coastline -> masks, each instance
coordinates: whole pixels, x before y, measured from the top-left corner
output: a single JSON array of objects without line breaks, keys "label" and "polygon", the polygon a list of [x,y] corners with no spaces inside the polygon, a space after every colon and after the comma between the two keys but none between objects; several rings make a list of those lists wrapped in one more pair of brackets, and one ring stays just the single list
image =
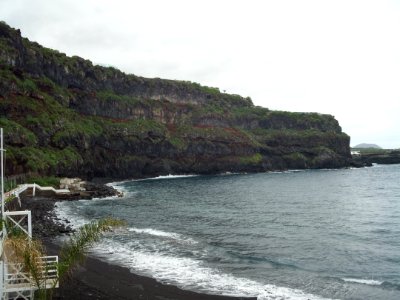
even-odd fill
[{"label": "coastline", "polygon": [[[233,297],[203,294],[184,290],[172,285],[161,284],[154,279],[134,274],[129,269],[115,265],[110,264],[94,257],[90,256],[85,260],[85,263],[79,266],[67,280],[61,283],[59,288],[55,291],[53,299],[125,299],[168,299],[185,300],[189,299],[198,300],[224,300],[257,299],[255,298],[249,298]],[[51,243],[47,242],[46,247],[50,254],[57,254],[57,246]]]},{"label": "coastline", "polygon": [[[60,283],[60,287],[54,290],[53,299],[97,299],[101,300],[110,299],[171,299],[182,300],[190,299],[199,300],[223,300],[256,299],[247,297],[235,297],[198,293],[181,289],[175,286],[161,283],[152,278],[147,277],[134,274],[127,268],[110,264],[97,258],[92,256],[88,256],[83,264],[80,264],[72,273],[70,277]],[[60,199],[45,197],[35,197],[21,196],[22,209],[27,209],[32,211],[33,234],[34,238],[41,240],[46,248],[48,255],[56,255],[60,246],[55,243],[54,239],[59,236],[73,232],[72,228],[61,223],[54,211],[55,203],[61,201],[75,201],[70,199]]]}]

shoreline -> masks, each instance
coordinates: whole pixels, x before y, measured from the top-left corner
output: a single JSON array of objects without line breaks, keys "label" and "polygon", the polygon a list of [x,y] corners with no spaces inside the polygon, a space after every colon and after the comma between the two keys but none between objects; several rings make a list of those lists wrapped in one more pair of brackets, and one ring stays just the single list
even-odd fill
[{"label": "shoreline", "polygon": [[[165,299],[188,300],[186,299],[201,300],[238,300],[242,299],[255,300],[258,298],[253,298],[233,297],[198,293],[181,289],[173,285],[163,284],[152,278],[139,275],[132,273],[128,268],[110,264],[97,258],[92,256],[88,256],[83,264],[73,271],[72,276],[65,281],[61,283],[59,288],[55,290],[53,299],[57,299],[61,300],[68,299],[131,299],[152,299],[156,300]],[[58,246],[50,242],[46,242],[46,247],[50,254],[56,254]]]},{"label": "shoreline", "polygon": [[[124,299],[185,300],[189,299],[198,300],[221,300],[258,299],[255,297],[236,297],[199,293],[181,289],[173,285],[163,284],[152,278],[139,275],[132,273],[129,268],[111,264],[96,257],[88,255],[84,263],[79,265],[72,273],[70,277],[60,283],[60,287],[54,290],[53,299],[65,300],[68,299],[97,299],[101,300],[116,299]],[[73,199],[58,199],[54,197],[30,197],[25,195],[21,197],[21,209],[32,210],[33,237],[42,241],[46,249],[47,255],[57,255],[59,247],[55,241],[56,237],[73,232],[73,229],[69,226],[65,226],[55,214],[54,210],[56,202],[65,201],[77,201]],[[113,186],[112,184],[113,189],[118,192]]]}]

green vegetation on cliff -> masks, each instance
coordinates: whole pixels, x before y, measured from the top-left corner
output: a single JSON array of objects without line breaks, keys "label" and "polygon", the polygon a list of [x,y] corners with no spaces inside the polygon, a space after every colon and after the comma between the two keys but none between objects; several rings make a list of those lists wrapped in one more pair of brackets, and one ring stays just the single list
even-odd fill
[{"label": "green vegetation on cliff", "polygon": [[95,66],[89,61],[76,56],[70,57],[21,37],[20,32],[0,22],[0,126],[4,128],[7,148],[7,175],[33,172],[42,175],[71,176],[84,176],[131,177],[173,173],[214,173],[230,171],[260,171],[291,168],[342,167],[350,164],[349,137],[341,131],[339,124],[332,116],[313,113],[295,113],[270,110],[252,105],[252,99],[220,92],[218,88],[206,87],[194,82],[165,80],[157,78],[151,79],[126,74],[114,68]]}]

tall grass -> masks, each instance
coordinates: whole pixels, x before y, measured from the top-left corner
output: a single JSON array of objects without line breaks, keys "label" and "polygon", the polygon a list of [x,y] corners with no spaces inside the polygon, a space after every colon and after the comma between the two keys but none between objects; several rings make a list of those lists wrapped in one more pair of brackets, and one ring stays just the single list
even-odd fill
[{"label": "tall grass", "polygon": [[[28,239],[25,235],[15,235],[6,239],[4,243],[4,252],[7,257],[7,263],[12,272],[22,272],[28,275],[38,289],[38,295],[44,293],[42,288],[46,286],[46,273],[45,265],[42,259],[44,255],[44,248],[41,242]],[[23,269],[19,269],[21,265]]]},{"label": "tall grass", "polygon": [[59,277],[62,278],[71,273],[74,268],[75,267],[84,260],[88,250],[93,244],[99,240],[103,233],[109,231],[113,228],[122,226],[126,223],[123,221],[111,218],[107,218],[101,220],[92,222],[84,225],[78,229],[62,247],[59,255],[60,261],[58,268],[59,273]]},{"label": "tall grass", "polygon": [[57,284],[71,274],[74,269],[78,264],[83,262],[90,247],[101,238],[104,232],[110,231],[114,228],[125,225],[124,221],[111,218],[107,218],[98,221],[94,221],[83,226],[78,229],[61,248],[59,256],[59,263],[57,264],[58,276],[56,280],[52,281],[53,285],[51,289],[46,289],[47,281],[47,271],[44,263],[42,259],[44,255],[44,248],[41,241],[28,239],[26,236],[17,234],[9,234],[5,242],[4,251],[7,255],[9,265],[18,264],[23,266],[22,271],[29,275],[37,290],[35,293],[38,299],[52,299],[53,291]]}]

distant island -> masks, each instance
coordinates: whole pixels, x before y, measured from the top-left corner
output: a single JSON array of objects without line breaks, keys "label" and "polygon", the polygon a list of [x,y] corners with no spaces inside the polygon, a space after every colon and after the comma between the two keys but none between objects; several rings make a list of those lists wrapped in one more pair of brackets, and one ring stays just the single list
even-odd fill
[{"label": "distant island", "polygon": [[194,82],[144,78],[134,75],[128,75],[114,68],[94,65],[88,60],[75,56],[71,57],[52,49],[46,48],[21,36],[21,32],[0,22],[0,126],[4,128],[7,151],[6,175],[29,174],[64,176],[123,178],[132,178],[171,174],[215,174],[225,172],[258,172],[272,170],[316,168],[338,168],[351,166],[353,162],[350,152],[350,137],[343,132],[334,116],[316,113],[298,113],[282,111],[274,111],[254,105],[249,97],[223,93],[217,88],[203,86]]},{"label": "distant island", "polygon": [[381,149],[383,148],[375,144],[366,143],[362,143],[360,144],[359,144],[353,147],[354,148],[364,148],[362,149],[368,148],[377,149]]}]

